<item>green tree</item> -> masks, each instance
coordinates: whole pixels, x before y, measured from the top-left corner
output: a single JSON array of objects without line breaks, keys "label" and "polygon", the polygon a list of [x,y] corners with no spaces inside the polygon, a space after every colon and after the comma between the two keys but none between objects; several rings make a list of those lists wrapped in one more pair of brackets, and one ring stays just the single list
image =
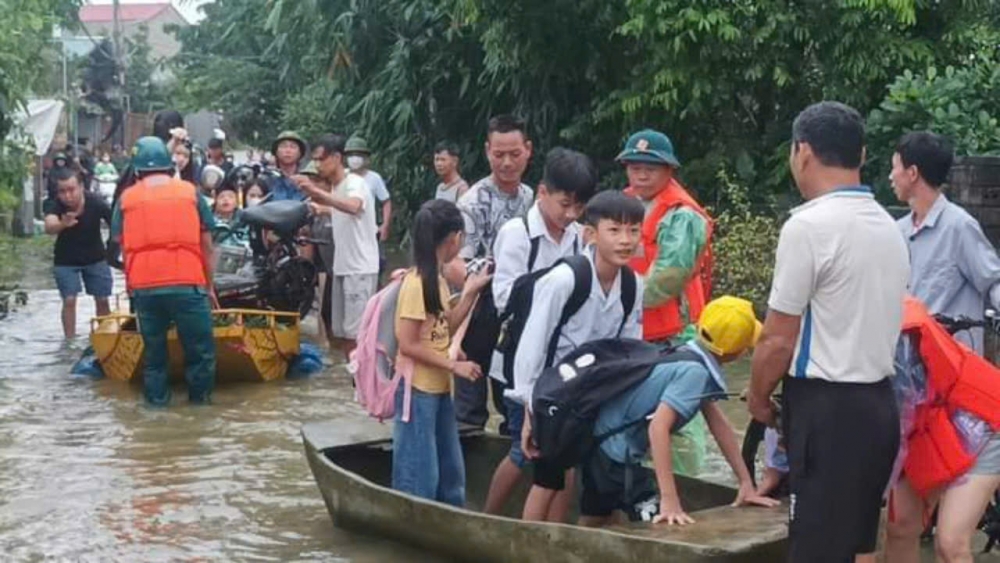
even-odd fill
[{"label": "green tree", "polygon": [[473,180],[488,172],[482,152],[486,119],[495,113],[514,112],[526,118],[537,150],[528,180],[537,178],[540,155],[555,144],[567,144],[593,155],[604,174],[603,186],[620,186],[624,179],[612,159],[629,131],[650,125],[670,134],[683,160],[682,178],[707,203],[724,201],[717,172],[724,168],[760,202],[788,190],[787,145],[792,120],[805,105],[823,99],[840,99],[867,114],[885,98],[887,85],[908,69],[960,67],[995,44],[995,5],[988,0],[844,0],[797,2],[786,0],[550,0],[218,0],[206,7],[207,18],[199,27],[182,30],[181,79],[191,106],[221,108],[236,136],[263,146],[281,128],[292,127],[309,134],[330,130],[364,135],[375,150],[377,168],[389,178],[397,201],[413,207],[431,194],[430,149],[437,140],[451,139],[462,147],[464,174]]},{"label": "green tree", "polygon": [[31,94],[44,88],[47,73],[39,69],[39,54],[48,51],[54,25],[73,21],[79,0],[0,0],[0,13],[5,14],[0,21],[0,209],[8,208],[17,203],[21,189],[21,182],[30,169],[28,148],[10,140],[14,113],[23,106]]},{"label": "green tree", "polygon": [[990,2],[970,0],[942,3],[925,0],[837,0],[826,2],[792,2],[785,0],[628,0],[629,18],[618,31],[646,47],[644,57],[637,57],[633,80],[604,98],[603,112],[626,123],[656,122],[672,133],[689,165],[685,176],[696,184],[709,185],[720,163],[736,171],[741,181],[768,187],[767,193],[782,189],[788,184],[786,143],[794,116],[807,104],[824,99],[844,100],[866,114],[883,97],[885,85],[906,69],[961,60],[970,52],[970,43],[963,33]]},{"label": "green tree", "polygon": [[150,113],[169,105],[172,80],[165,71],[166,67],[164,60],[153,60],[152,47],[149,42],[149,28],[144,24],[139,27],[139,32],[125,40],[126,63],[125,82],[125,92],[128,97],[131,111],[142,113]]}]

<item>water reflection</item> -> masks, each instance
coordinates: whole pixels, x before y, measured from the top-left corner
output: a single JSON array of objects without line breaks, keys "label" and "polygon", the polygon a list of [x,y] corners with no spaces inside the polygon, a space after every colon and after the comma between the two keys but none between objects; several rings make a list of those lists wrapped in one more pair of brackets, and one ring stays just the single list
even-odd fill
[{"label": "water reflection", "polygon": [[[43,288],[30,293],[28,305],[0,324],[0,551],[3,560],[28,561],[47,559],[83,561],[434,561],[425,554],[379,540],[358,537],[333,528],[304,458],[298,431],[303,422],[359,416],[344,370],[332,365],[314,379],[263,384],[220,386],[210,407],[188,405],[180,392],[169,409],[159,410],[143,406],[139,386],[69,376],[70,367],[86,346],[85,336],[67,344],[61,337],[58,293]],[[88,299],[80,299],[80,331],[93,311]]]}]

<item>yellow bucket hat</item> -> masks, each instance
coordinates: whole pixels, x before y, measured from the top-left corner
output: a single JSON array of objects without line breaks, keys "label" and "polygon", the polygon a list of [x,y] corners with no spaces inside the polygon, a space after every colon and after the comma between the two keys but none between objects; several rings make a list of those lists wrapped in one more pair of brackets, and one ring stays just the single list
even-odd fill
[{"label": "yellow bucket hat", "polygon": [[757,319],[751,303],[746,300],[727,295],[717,298],[706,305],[700,316],[698,324],[698,339],[703,348],[717,355],[739,354],[754,346],[761,333],[762,325]]}]

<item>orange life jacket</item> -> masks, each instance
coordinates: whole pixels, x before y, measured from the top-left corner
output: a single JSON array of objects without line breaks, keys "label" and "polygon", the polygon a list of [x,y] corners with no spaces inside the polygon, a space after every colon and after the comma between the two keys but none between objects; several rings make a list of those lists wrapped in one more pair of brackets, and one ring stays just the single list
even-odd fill
[{"label": "orange life jacket", "polygon": [[122,246],[125,264],[126,283],[129,290],[174,286],[205,286],[207,282],[204,270],[201,242],[201,224],[198,208],[198,191],[191,183],[163,175],[157,175],[143,179],[121,195],[122,229]]},{"label": "orange life jacket", "polygon": [[[669,185],[654,198],[652,207],[646,215],[642,228],[641,253],[631,260],[632,269],[645,276],[654,264],[659,253],[659,247],[657,238],[659,225],[664,216],[671,211],[682,206],[692,209],[706,220],[707,228],[706,245],[697,260],[683,291],[688,308],[690,322],[696,322],[711,294],[712,255],[711,246],[714,223],[709,215],[675,179],[671,179]],[[670,338],[682,332],[685,327],[681,312],[681,299],[677,297],[658,307],[643,309],[643,332],[645,340],[654,341]],[[633,188],[627,188],[624,193],[635,196]]]},{"label": "orange life jacket", "polygon": [[920,301],[908,296],[904,302],[903,331],[916,337],[920,356],[924,364],[927,380],[928,401],[917,408],[913,428],[908,438],[908,449],[904,470],[907,480],[918,494],[925,496],[934,490],[953,481],[971,468],[978,452],[967,452],[950,417],[959,408],[980,418],[990,425],[994,431],[1000,429],[1000,370],[955,339],[935,320]]}]

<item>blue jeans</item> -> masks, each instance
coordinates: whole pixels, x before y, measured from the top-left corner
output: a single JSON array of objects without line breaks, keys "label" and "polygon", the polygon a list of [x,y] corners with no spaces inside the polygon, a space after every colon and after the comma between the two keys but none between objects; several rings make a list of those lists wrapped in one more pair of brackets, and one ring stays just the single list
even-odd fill
[{"label": "blue jeans", "polygon": [[398,491],[460,507],[465,506],[465,468],[453,403],[450,394],[428,394],[413,388],[409,423],[402,422],[404,389],[405,383],[401,382],[395,398],[395,420],[393,435],[392,487]]},{"label": "blue jeans", "polygon": [[184,353],[185,376],[191,402],[200,403],[208,402],[214,386],[216,366],[215,349],[210,305],[207,295],[201,290],[191,288],[168,293],[138,294],[132,298],[144,347],[144,391],[147,401],[154,405],[162,406],[169,403],[171,394],[168,373],[168,360],[167,331],[172,322],[176,325],[180,342]]},{"label": "blue jeans", "polygon": [[506,408],[508,424],[508,430],[511,441],[511,446],[509,454],[509,458],[514,465],[520,469],[523,469],[529,461],[525,456],[522,450],[522,433],[524,422],[525,410],[524,406],[506,397],[503,400]]}]

